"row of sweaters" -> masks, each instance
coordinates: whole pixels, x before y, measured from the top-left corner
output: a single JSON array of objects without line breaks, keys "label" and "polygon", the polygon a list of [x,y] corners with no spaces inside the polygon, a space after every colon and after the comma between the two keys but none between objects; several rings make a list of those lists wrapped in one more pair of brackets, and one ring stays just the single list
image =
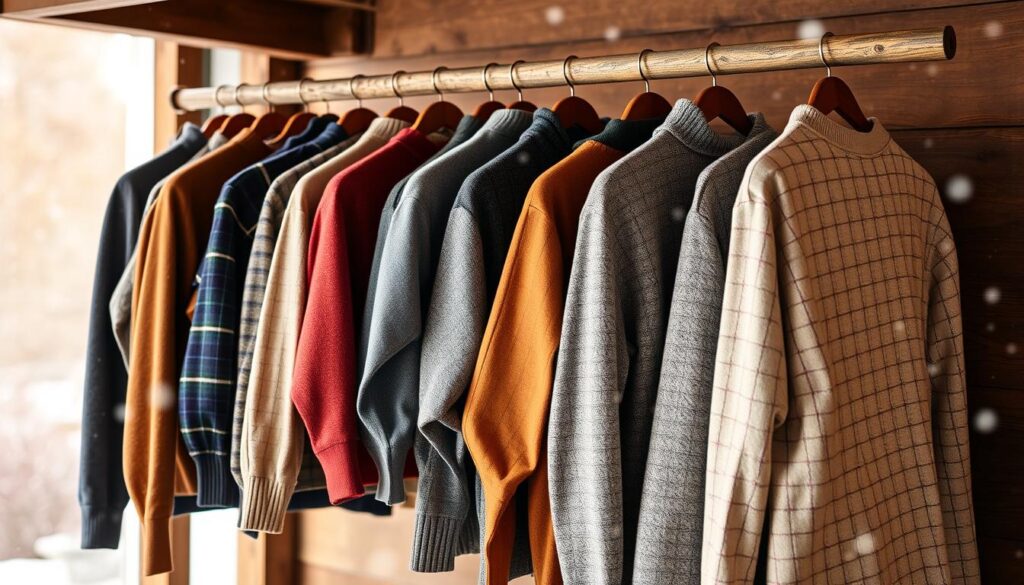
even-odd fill
[{"label": "row of sweaters", "polygon": [[950,230],[933,181],[893,140],[877,120],[865,134],[843,127],[809,106],[799,106],[780,134],[753,113],[748,135],[717,133],[694,103],[681,99],[665,119],[608,121],[597,136],[563,126],[552,111],[498,110],[485,121],[467,115],[451,135],[424,135],[397,119],[379,118],[356,137],[322,117],[275,152],[253,134],[207,140],[189,125],[172,148],[121,180],[109,207],[97,271],[90,339],[82,465],[83,546],[112,546],[129,493],[143,522],[146,573],[170,570],[168,518],[174,513],[237,505],[244,531],[280,533],[287,510],[339,504],[381,515],[406,499],[405,479],[419,476],[411,569],[423,572],[451,571],[458,554],[481,554],[481,583],[502,583],[530,572],[540,584],[798,583],[853,582],[977,583],[979,578],[971,498],[957,264]]}]

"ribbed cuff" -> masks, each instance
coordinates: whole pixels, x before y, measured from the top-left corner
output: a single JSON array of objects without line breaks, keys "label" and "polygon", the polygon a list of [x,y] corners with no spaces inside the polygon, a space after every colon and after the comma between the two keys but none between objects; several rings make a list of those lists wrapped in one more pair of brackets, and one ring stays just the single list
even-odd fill
[{"label": "ribbed cuff", "polygon": [[406,494],[404,482],[408,449],[399,449],[395,450],[388,448],[385,452],[385,469],[379,469],[379,475],[376,499],[381,502],[394,506],[406,502]]},{"label": "ribbed cuff", "polygon": [[324,471],[330,503],[336,505],[342,502],[362,495],[365,491],[359,471],[358,442],[351,441],[334,445],[316,453]]},{"label": "ribbed cuff", "polygon": [[455,555],[458,556],[469,554],[477,554],[481,551],[480,536],[480,526],[474,510],[470,510],[462,525],[455,551]]},{"label": "ribbed cuff", "polygon": [[453,571],[456,547],[462,527],[462,521],[452,518],[417,514],[416,519],[411,554],[410,565],[411,571],[428,573]]},{"label": "ribbed cuff", "polygon": [[268,478],[251,477],[246,480],[246,484],[243,490],[243,499],[239,529],[277,534],[282,532],[289,501],[293,490],[288,488],[283,484]]},{"label": "ribbed cuff", "polygon": [[81,549],[116,549],[119,545],[123,508],[118,509],[87,506],[82,506]]},{"label": "ribbed cuff", "polygon": [[143,572],[145,576],[149,576],[173,571],[173,565],[170,534],[170,517],[159,517],[157,518],[149,518],[142,522],[142,556]]},{"label": "ribbed cuff", "polygon": [[239,497],[237,485],[230,473],[229,460],[225,456],[209,455],[200,455],[193,458],[196,466],[197,484],[197,506],[207,508],[221,508],[237,506]]}]

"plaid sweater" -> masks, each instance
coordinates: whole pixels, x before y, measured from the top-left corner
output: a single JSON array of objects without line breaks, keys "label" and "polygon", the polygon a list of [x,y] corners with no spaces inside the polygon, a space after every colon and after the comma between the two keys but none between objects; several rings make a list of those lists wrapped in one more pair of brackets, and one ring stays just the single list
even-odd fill
[{"label": "plaid sweater", "polygon": [[275,154],[235,175],[223,187],[214,210],[212,228],[206,251],[195,279],[195,308],[179,383],[178,409],[182,434],[189,452],[195,463],[198,483],[198,505],[206,507],[235,506],[238,502],[238,490],[229,470],[232,417],[235,392],[239,320],[243,282],[252,243],[252,237],[266,193],[274,178],[302,161],[344,139],[346,135],[340,126],[332,125],[314,141]]}]

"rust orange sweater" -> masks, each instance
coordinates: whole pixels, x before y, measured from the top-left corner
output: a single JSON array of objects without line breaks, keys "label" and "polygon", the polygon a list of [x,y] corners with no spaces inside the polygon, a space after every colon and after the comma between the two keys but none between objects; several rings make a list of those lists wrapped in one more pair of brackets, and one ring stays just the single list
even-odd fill
[{"label": "rust orange sweater", "polygon": [[483,484],[485,503],[484,549],[488,584],[506,583],[515,531],[515,495],[518,487],[526,482],[530,546],[537,585],[558,584],[562,582],[553,533],[547,483],[546,431],[556,353],[559,345],[565,294],[574,253],[579,216],[592,182],[599,173],[627,152],[591,139],[539,177],[531,187],[518,222],[493,305],[468,394],[463,421],[465,440]]},{"label": "rust orange sweater", "polygon": [[168,179],[141,229],[138,247],[139,252],[133,288],[131,355],[127,392],[124,446],[124,473],[129,494],[136,507],[143,529],[143,572],[150,575],[172,570],[169,525],[175,492],[195,493],[195,471],[179,435],[177,408],[178,378],[189,328],[187,310],[198,265],[205,251],[215,205],[222,185],[235,173],[269,154],[270,150],[259,137],[244,131],[232,142],[175,173]]}]

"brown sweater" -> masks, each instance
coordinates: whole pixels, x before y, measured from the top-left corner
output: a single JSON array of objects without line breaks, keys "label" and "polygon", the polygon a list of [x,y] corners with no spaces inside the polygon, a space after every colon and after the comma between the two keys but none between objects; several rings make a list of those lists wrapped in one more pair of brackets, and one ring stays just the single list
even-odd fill
[{"label": "brown sweater", "polygon": [[177,409],[177,381],[189,329],[187,309],[197,268],[205,250],[214,208],[223,183],[238,171],[269,154],[270,150],[259,137],[244,131],[228,145],[177,172],[169,178],[141,230],[138,246],[139,251],[133,290],[131,356],[127,393],[124,450],[124,473],[129,494],[136,507],[143,529],[143,569],[146,576],[172,570],[169,525],[175,492],[195,492],[195,471],[179,435]]}]

